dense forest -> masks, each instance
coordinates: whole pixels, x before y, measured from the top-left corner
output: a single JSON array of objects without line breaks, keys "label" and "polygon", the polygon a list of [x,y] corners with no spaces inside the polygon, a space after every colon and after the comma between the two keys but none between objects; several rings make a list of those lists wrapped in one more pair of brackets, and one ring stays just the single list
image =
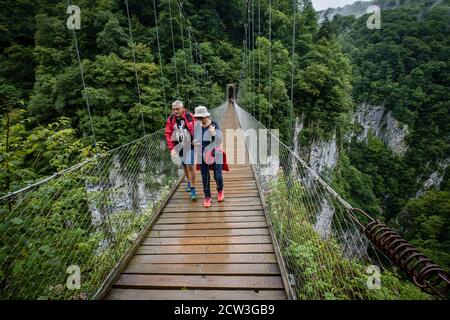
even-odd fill
[{"label": "dense forest", "polygon": [[[436,262],[450,270],[450,168],[442,165],[450,157],[450,47],[449,0],[436,5],[425,0],[408,2],[394,9],[382,11],[382,29],[368,30],[366,24],[368,14],[359,18],[338,16],[319,24],[311,0],[299,0],[294,11],[289,0],[252,2],[252,17],[245,1],[160,0],[156,1],[118,0],[76,1],[81,10],[81,30],[69,30],[66,25],[68,3],[64,1],[40,0],[32,2],[0,0],[0,131],[0,196],[75,164],[101,150],[112,149],[162,128],[173,100],[182,99],[190,110],[200,104],[213,108],[224,102],[226,83],[239,83],[239,105],[250,112],[267,127],[280,129],[281,137],[290,147],[298,139],[303,146],[318,138],[326,140],[336,136],[339,147],[339,160],[328,180],[343,198],[389,224]],[[377,137],[370,135],[366,143],[345,137],[361,129],[350,119],[359,105],[364,103],[384,106],[399,123],[408,127],[407,150],[404,155],[395,154]],[[422,192],[424,182],[436,170],[442,177],[440,184]],[[296,119],[301,119],[305,127],[298,137],[294,137]]]},{"label": "dense forest", "polygon": [[[348,146],[347,153],[350,165],[361,173],[361,177],[369,182],[368,194],[374,193],[376,201],[372,204],[379,207],[378,212],[384,219],[397,228],[414,244],[442,265],[450,269],[450,192],[449,167],[440,163],[448,163],[450,152],[450,92],[449,88],[450,60],[450,26],[448,17],[450,10],[450,1],[444,1],[437,6],[427,1],[406,1],[405,5],[395,9],[383,11],[382,18],[383,28],[377,32],[368,32],[362,23],[368,18],[339,17],[330,24],[336,34],[352,64],[353,101],[357,104],[366,102],[376,105],[382,105],[391,110],[394,117],[407,127],[409,132],[406,138],[408,149],[404,155],[400,156],[395,154],[376,139],[369,139],[368,144],[353,143]],[[441,183],[422,194],[418,194],[425,180],[436,170],[442,177]],[[361,199],[369,207],[368,196]]]},{"label": "dense forest", "polygon": [[[272,116],[272,127],[283,128],[282,135],[287,143],[293,143],[292,128],[295,117],[302,118],[304,127],[297,140],[306,145],[318,137],[327,140],[336,135],[340,147],[338,163],[329,178],[335,189],[355,206],[363,208],[373,216],[385,221],[396,229],[431,258],[450,269],[450,192],[448,159],[450,152],[450,114],[449,77],[450,45],[449,1],[405,1],[394,4],[387,0],[373,2],[384,7],[396,7],[395,9],[382,11],[382,29],[369,31],[366,22],[370,14],[358,18],[337,16],[331,21],[327,19],[318,26],[316,16],[308,2],[302,2],[296,21],[298,30],[295,41],[295,55],[292,63],[292,15],[280,6],[273,13],[274,26],[283,21],[283,30],[274,31],[272,49],[274,69],[272,73],[271,97],[268,93],[267,66],[267,45],[263,38],[257,48],[249,53],[249,61],[262,54],[261,70],[262,80],[252,86],[252,72],[250,62],[244,82],[243,104],[251,108],[252,101],[256,101],[256,117],[260,111],[263,122],[268,125]],[[361,103],[385,107],[400,124],[408,127],[406,139],[408,149],[404,155],[395,154],[378,138],[370,134],[366,143],[345,137],[362,129],[351,120],[353,113]],[[440,183],[422,193],[424,182],[435,170],[441,177]],[[295,71],[290,73],[293,62]]]},{"label": "dense forest", "polygon": [[[185,101],[187,107],[192,109],[199,104],[216,106],[224,100],[224,84],[238,77],[239,71],[230,67],[239,64],[239,50],[232,45],[232,39],[223,38],[217,43],[212,41],[227,29],[235,30],[237,25],[230,18],[240,6],[228,1],[230,9],[218,3],[203,4],[185,2],[182,11],[176,1],[157,1],[159,26],[157,35],[152,2],[128,1],[131,29],[130,33],[124,1],[83,1],[76,3],[81,9],[81,29],[76,31],[77,43],[72,31],[66,28],[67,4],[63,1],[39,1],[31,3],[24,1],[1,1],[1,18],[0,95],[2,111],[1,126],[5,138],[0,141],[1,154],[0,193],[10,191],[77,162],[92,154],[93,136],[94,131],[98,148],[113,148],[138,138],[145,132],[149,133],[161,129],[170,110],[170,102],[177,98]],[[77,48],[82,64],[85,86],[82,86],[80,67],[77,61]],[[205,28],[211,32],[203,33],[203,23],[213,23],[216,28]],[[87,98],[92,116],[91,130],[85,98]],[[139,92],[136,83],[135,71],[139,82]],[[133,35],[133,45],[129,39]]]}]

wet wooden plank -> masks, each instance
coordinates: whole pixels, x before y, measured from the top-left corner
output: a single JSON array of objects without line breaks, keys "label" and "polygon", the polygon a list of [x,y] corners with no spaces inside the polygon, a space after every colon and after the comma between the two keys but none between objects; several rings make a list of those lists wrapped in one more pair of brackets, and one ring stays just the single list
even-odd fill
[{"label": "wet wooden plank", "polygon": [[[243,189],[239,187],[228,187],[230,188],[225,187],[223,190],[226,198],[237,198],[244,202],[246,197],[258,197],[259,194],[255,194],[259,191],[255,188],[249,189]],[[172,199],[175,197],[185,196],[189,196],[190,192],[186,192],[184,188],[174,193]],[[215,186],[210,190],[213,197],[217,197],[218,192]],[[196,187],[196,191],[197,195],[204,195],[202,187]]]},{"label": "wet wooden plank", "polygon": [[274,254],[270,253],[255,254],[249,253],[250,254],[230,253],[228,254],[191,254],[149,255],[136,255],[131,259],[130,263],[276,263],[276,258]]},{"label": "wet wooden plank", "polygon": [[[242,182],[231,183],[226,181],[224,181],[224,188],[223,190],[227,193],[233,194],[236,193],[236,190],[249,190],[250,193],[253,189],[253,191],[258,188],[257,187],[256,183]],[[203,188],[201,180],[200,181],[196,183],[195,187],[197,192],[203,192]],[[176,190],[175,189],[175,194],[179,192],[187,192],[186,190],[187,184],[182,184],[181,187]],[[215,183],[211,183],[210,188],[212,192],[217,192],[217,188]]]},{"label": "wet wooden plank", "polygon": [[[259,193],[255,191],[256,192],[251,192],[244,194],[242,194],[242,192],[237,191],[232,194],[231,191],[227,190],[226,189],[225,194],[226,200],[233,199],[234,199],[242,201],[242,199],[252,198],[254,197],[259,199]],[[183,190],[184,191],[175,192],[172,197],[171,200],[179,200],[181,199],[186,200],[190,200],[189,197],[190,196],[189,192],[187,192]],[[197,192],[197,197],[203,196],[203,191],[196,190]]]},{"label": "wet wooden plank", "polygon": [[[242,187],[251,186],[255,186],[256,182],[253,178],[247,178],[243,179],[239,178],[239,179],[235,178],[235,179],[224,178],[224,181],[228,181],[227,185],[225,186],[240,186],[242,182]],[[203,179],[200,178],[196,179],[196,187],[201,188],[202,188],[202,180]],[[211,176],[210,183],[211,188],[215,187],[216,184],[214,179]],[[182,183],[179,188],[179,189],[183,189],[187,184],[188,183]]]},{"label": "wet wooden plank", "polygon": [[286,300],[286,295],[284,290],[185,290],[162,290],[140,289],[121,289],[113,288],[110,294],[107,298],[109,300],[208,300],[278,300]]},{"label": "wet wooden plank", "polygon": [[[231,186],[227,184],[224,189],[225,193],[228,194],[232,195],[237,194],[242,192],[241,190],[245,187],[249,193],[253,193],[258,191],[256,187],[257,186],[249,185],[249,184],[241,186]],[[177,189],[174,193],[174,195],[177,194],[184,193],[188,193],[185,189],[187,185],[185,184],[181,186],[183,187]],[[197,183],[196,186],[196,191],[200,193],[203,193],[203,189],[202,185]],[[212,192],[213,191],[217,191],[216,185],[211,184],[210,188]],[[256,190],[253,189],[256,188]]]},{"label": "wet wooden plank", "polygon": [[[243,205],[248,206],[261,204],[261,201],[259,197],[254,197],[235,198],[234,195],[231,195],[225,192],[225,201],[219,204],[223,207],[231,205]],[[192,201],[188,199],[189,195],[187,192],[182,200],[181,198],[175,199],[171,198],[169,206],[182,206],[199,205],[203,206],[203,192],[199,193],[197,191],[197,201]],[[218,191],[211,191],[211,195],[214,203],[218,204],[217,199],[218,195]],[[245,192],[241,193],[245,195]]]},{"label": "wet wooden plank", "polygon": [[227,229],[205,230],[178,230],[156,231],[152,231],[149,233],[149,237],[181,237],[204,236],[230,236],[253,235],[270,235],[268,228],[256,228],[254,229]]},{"label": "wet wooden plank", "polygon": [[198,254],[202,253],[206,254],[213,253],[273,253],[274,251],[273,245],[269,244],[238,244],[232,245],[226,244],[222,245],[208,244],[203,245],[195,245],[187,246],[183,245],[179,246],[160,246],[144,245],[139,247],[136,253],[137,254]]},{"label": "wet wooden plank", "polygon": [[[227,173],[223,172],[223,179],[226,179],[247,182],[255,182],[254,176],[252,172],[250,171],[248,172],[236,172],[232,174]],[[197,174],[196,178],[197,182],[202,180],[202,176]],[[214,178],[212,171],[210,174],[211,179],[211,183],[215,181]],[[182,184],[187,182],[187,180],[185,180]]]},{"label": "wet wooden plank", "polygon": [[200,236],[196,237],[190,237],[168,238],[147,238],[143,241],[142,245],[162,245],[166,246],[177,245],[183,245],[187,246],[191,245],[208,244],[271,244],[272,240],[270,236]]},{"label": "wet wooden plank", "polygon": [[[207,208],[200,206],[195,207],[195,212],[212,212],[216,211],[220,212],[227,211],[240,211],[253,210],[262,209],[261,205],[248,205],[244,204],[240,205],[226,204],[226,201],[222,203],[212,202],[211,207]],[[163,213],[174,212],[187,212],[192,211],[191,207],[186,206],[184,207],[168,207],[164,208]]]},{"label": "wet wooden plank", "polygon": [[207,211],[203,212],[192,212],[194,211],[186,212],[167,212],[161,217],[168,218],[181,218],[183,217],[190,218],[219,217],[234,217],[257,216],[264,216],[263,208],[258,210],[242,211],[232,211],[210,212]]},{"label": "wet wooden plank", "polygon": [[200,230],[231,229],[237,229],[260,228],[268,227],[265,221],[261,222],[244,222],[222,223],[203,223],[181,224],[162,224],[158,223],[153,226],[153,231],[168,230]]},{"label": "wet wooden plank", "polygon": [[193,275],[198,274],[221,275],[280,275],[280,269],[276,263],[260,264],[202,264],[198,263],[194,264],[150,264],[130,263],[123,272],[126,274],[180,274]]},{"label": "wet wooden plank", "polygon": [[[238,198],[234,196],[229,196],[226,192],[225,194],[225,202],[232,204],[239,204],[246,203],[244,204],[256,203],[261,204],[260,198],[256,196],[248,196],[244,198]],[[176,205],[182,204],[186,205],[186,201],[187,202],[191,203],[191,200],[189,198],[190,194],[186,192],[184,195],[176,198],[172,197],[170,201],[172,205],[173,204],[178,204]],[[217,195],[213,193],[211,198],[215,199]],[[197,202],[201,204],[203,203],[199,202]]]},{"label": "wet wooden plank", "polygon": [[233,167],[235,168],[230,168],[230,171],[223,171],[223,176],[226,177],[238,177],[240,173],[241,174],[245,174],[246,176],[253,177],[253,172],[251,168],[243,168],[243,169],[240,167]]},{"label": "wet wooden plank", "polygon": [[[258,192],[258,190],[256,186],[243,186],[235,185],[237,186],[224,185],[224,189],[225,195],[230,194],[228,195],[233,195],[237,193],[242,193],[246,194],[247,192],[250,194],[257,192]],[[211,185],[210,189],[212,194],[217,194],[217,190],[215,185]],[[197,186],[196,188],[196,192],[199,193],[203,194],[203,190],[201,186]],[[184,187],[178,190],[177,192],[183,192],[187,193],[185,190],[185,185]]]},{"label": "wet wooden plank", "polygon": [[[225,191],[224,196],[225,194],[225,199],[224,203],[226,202],[230,204],[234,203],[241,204],[245,204],[248,199],[249,199],[256,203],[261,203],[260,198],[252,193],[242,192],[232,194],[229,192]],[[190,198],[190,193],[186,192],[174,194],[170,201],[177,204],[182,203],[186,204],[192,202]],[[196,203],[203,204],[204,194],[205,193],[197,191],[197,198]],[[218,195],[218,191],[211,191],[211,194],[213,201],[217,201]]]},{"label": "wet wooden plank", "polygon": [[255,216],[239,216],[235,217],[231,216],[231,217],[227,216],[205,217],[185,217],[181,218],[177,217],[163,217],[158,220],[158,224],[183,224],[206,223],[222,223],[245,222],[262,222],[266,221],[264,216],[260,215]]},{"label": "wet wooden plank", "polygon": [[[233,187],[240,188],[253,188],[257,187],[256,181],[253,179],[252,181],[234,180],[225,180],[224,178],[224,190],[226,191],[230,191],[230,192],[234,191]],[[201,178],[196,180],[195,184],[196,190],[202,192],[203,188],[202,180]],[[210,185],[211,191],[215,191],[217,187],[216,183],[212,177],[211,176]],[[187,183],[183,183],[174,191],[176,192],[181,191],[185,191],[186,186],[187,188]]]},{"label": "wet wooden plank", "polygon": [[[249,175],[244,173],[239,173],[233,176],[227,175],[223,176],[224,181],[229,181],[231,185],[232,184],[236,184],[241,182],[243,183],[247,183],[251,184],[256,183],[255,179],[254,179],[253,175]],[[198,186],[201,186],[202,178],[203,177],[200,176],[196,177],[196,183],[199,182]],[[215,184],[215,180],[212,174],[211,173],[210,179],[210,183],[211,185]],[[181,184],[181,186],[185,186],[187,183],[187,181]]]},{"label": "wet wooden plank", "polygon": [[190,275],[151,275],[129,274],[122,274],[119,278],[114,287],[119,288],[181,288],[204,288],[213,289],[217,288],[236,289],[246,288],[257,289],[283,289],[283,283],[280,276],[242,276]]},{"label": "wet wooden plank", "polygon": [[[259,199],[255,200],[247,200],[243,203],[239,201],[229,201],[229,199],[225,198],[225,202],[219,203],[214,195],[212,195],[212,203],[210,208],[218,207],[219,208],[226,208],[236,206],[243,206],[247,207],[258,206],[261,208],[261,203]],[[204,208],[202,199],[195,201],[175,201],[171,202],[171,204],[166,206],[165,209],[189,209],[195,208],[196,211],[198,207],[199,208]]]}]

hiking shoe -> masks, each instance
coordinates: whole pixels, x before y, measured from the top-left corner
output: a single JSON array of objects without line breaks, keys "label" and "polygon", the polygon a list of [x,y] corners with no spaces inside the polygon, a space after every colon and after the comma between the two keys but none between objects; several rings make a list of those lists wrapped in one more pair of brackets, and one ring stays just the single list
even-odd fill
[{"label": "hiking shoe", "polygon": [[191,193],[190,195],[190,199],[192,200],[196,200],[196,192],[195,188],[191,188],[190,193]]},{"label": "hiking shoe", "polygon": [[185,190],[187,192],[191,192],[191,186],[189,182],[188,183]]},{"label": "hiking shoe", "polygon": [[211,198],[205,198],[204,202],[204,206],[205,208],[209,208],[211,205]]},{"label": "hiking shoe", "polygon": [[223,202],[224,200],[224,193],[223,191],[219,191],[218,194],[218,202]]}]

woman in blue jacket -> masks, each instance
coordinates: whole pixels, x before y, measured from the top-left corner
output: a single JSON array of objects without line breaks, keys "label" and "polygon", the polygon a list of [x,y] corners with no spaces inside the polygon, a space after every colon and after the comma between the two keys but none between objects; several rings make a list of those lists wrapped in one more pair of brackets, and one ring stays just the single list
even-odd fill
[{"label": "woman in blue jacket", "polygon": [[218,201],[220,202],[224,201],[223,184],[223,177],[222,173],[223,165],[223,156],[222,152],[217,152],[216,148],[222,144],[223,138],[222,133],[218,124],[210,119],[210,114],[205,106],[198,106],[195,110],[194,117],[200,121],[196,121],[194,132],[194,143],[199,147],[201,143],[201,157],[199,157],[197,162],[200,167],[202,178],[204,194],[205,194],[204,207],[211,207],[210,174],[210,165],[212,165],[214,173],[214,179],[216,182],[218,194]]}]

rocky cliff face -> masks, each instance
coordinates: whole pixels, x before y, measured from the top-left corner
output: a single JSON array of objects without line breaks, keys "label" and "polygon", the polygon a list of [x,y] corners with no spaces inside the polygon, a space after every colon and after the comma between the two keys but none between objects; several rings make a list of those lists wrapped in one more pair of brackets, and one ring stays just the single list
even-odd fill
[{"label": "rocky cliff face", "polygon": [[343,7],[337,8],[331,8],[324,10],[318,12],[318,19],[321,24],[327,17],[330,21],[337,15],[346,16],[350,16],[361,17],[367,13],[367,8],[372,5],[377,5],[383,10],[395,9],[401,6],[412,6],[424,8],[419,15],[420,16],[430,10],[435,6],[441,4],[444,0],[375,0],[373,1],[358,1],[352,4]]},{"label": "rocky cliff face", "polygon": [[350,133],[349,138],[355,137],[360,142],[367,142],[369,132],[384,142],[386,146],[398,155],[403,155],[407,150],[407,146],[405,139],[408,133],[408,129],[407,126],[402,124],[395,119],[390,112],[382,106],[375,106],[364,103],[358,106],[354,115],[353,121],[357,124],[361,126],[362,130],[359,132],[354,132]]},{"label": "rocky cliff face", "polygon": [[[336,166],[339,158],[339,153],[335,134],[331,139],[316,139],[307,145],[302,145],[299,141],[299,136],[304,128],[303,119],[297,117],[295,121],[294,134],[294,153],[304,160],[319,176],[328,178],[329,179],[333,170]],[[315,228],[320,235],[324,238],[326,238],[332,233],[332,222],[335,210],[326,198],[323,198],[320,204],[320,208],[316,218]],[[308,184],[312,181],[304,181],[304,183]],[[308,180],[309,176],[304,179]]]},{"label": "rocky cliff face", "polygon": [[318,12],[318,18],[320,24],[327,18],[331,21],[336,15],[347,16],[352,16],[359,17],[366,14],[367,9],[371,4],[371,2],[358,1],[350,5],[347,5],[343,7],[335,8],[331,8],[324,10]]},{"label": "rocky cliff face", "polygon": [[[359,126],[359,129],[349,133],[347,139],[355,138],[360,142],[366,142],[370,133],[382,140],[395,154],[403,155],[407,150],[405,139],[408,133],[408,128],[397,121],[388,110],[381,106],[374,106],[367,104],[361,104],[357,108],[353,116],[353,122]],[[331,139],[325,139],[317,138],[306,145],[302,145],[298,138],[304,128],[304,124],[302,118],[296,118],[294,130],[294,152],[301,158],[320,176],[330,183],[330,179],[339,159],[339,153],[337,137],[334,134]],[[315,228],[325,239],[332,231],[332,221],[335,213],[334,209],[324,197],[321,203],[320,208],[316,216],[316,221]],[[359,243],[351,245],[348,250],[357,256],[366,250],[366,244],[360,243],[354,239],[351,234],[345,235],[354,242]]]},{"label": "rocky cliff face", "polygon": [[420,197],[422,195],[428,190],[435,188],[435,189],[439,189],[440,186],[444,178],[445,172],[447,168],[450,164],[450,156],[442,161],[439,161],[437,164],[438,169],[435,171],[433,171],[423,183],[422,188],[416,193],[416,197]]},{"label": "rocky cliff face", "polygon": [[307,162],[310,167],[318,174],[322,176],[326,173],[332,171],[337,164],[339,156],[337,145],[336,135],[327,140],[318,138],[314,140],[308,145],[301,145],[298,139],[299,135],[303,129],[304,125],[302,119],[297,117],[295,122],[294,133],[294,153]]},{"label": "rocky cliff face", "polygon": [[329,140],[316,140],[311,144],[309,152],[309,163],[310,167],[314,170],[320,175],[328,170],[332,171],[337,164],[339,155],[336,139],[336,134]]},{"label": "rocky cliff face", "polygon": [[[383,141],[388,148],[398,155],[403,156],[408,149],[406,142],[406,138],[409,132],[407,126],[402,124],[393,117],[391,112],[382,106],[376,106],[364,103],[357,107],[352,120],[359,128],[347,134],[346,140],[356,139],[359,142],[367,142],[370,133],[371,134]],[[321,176],[328,172],[332,171],[336,166],[339,158],[338,142],[335,134],[331,139],[315,139],[307,145],[301,145],[298,138],[304,127],[302,119],[297,117],[295,122],[294,133],[294,153],[307,162],[309,166],[317,172]]]},{"label": "rocky cliff face", "polygon": [[[103,181],[103,183],[86,185],[86,190],[92,199],[88,204],[92,215],[92,224],[98,225],[109,215],[129,211],[133,211],[137,215],[141,214],[144,210],[151,209],[161,201],[171,186],[176,181],[176,176],[172,177],[155,170],[149,170],[144,158],[139,159],[137,168],[132,176],[126,174],[127,170],[116,155],[111,160],[110,168],[108,170],[108,181]],[[107,208],[104,206],[99,207],[99,204],[93,199],[101,197],[103,190],[107,190],[107,196],[102,200],[108,202]]]}]

